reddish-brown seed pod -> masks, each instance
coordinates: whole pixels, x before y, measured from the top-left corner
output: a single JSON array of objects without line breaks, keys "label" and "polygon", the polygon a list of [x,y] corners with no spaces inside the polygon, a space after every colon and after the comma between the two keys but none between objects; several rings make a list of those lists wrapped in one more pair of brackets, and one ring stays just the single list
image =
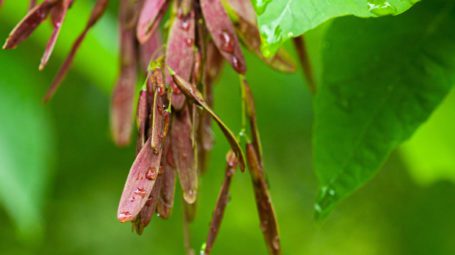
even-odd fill
[{"label": "reddish-brown seed pod", "polygon": [[163,172],[162,181],[162,186],[157,207],[157,212],[161,218],[165,219],[169,218],[172,212],[172,209],[174,205],[175,186],[176,176],[176,171],[173,166],[175,166],[173,159],[172,148],[170,145],[170,139],[167,139],[167,142],[164,151],[162,163]]},{"label": "reddish-brown seed pod", "polygon": [[135,61],[137,54],[136,40],[134,34],[134,26],[130,25],[135,23],[134,13],[138,9],[135,3],[129,0],[122,0],[120,3],[119,13],[120,35],[120,74],[113,92],[111,110],[111,126],[113,139],[118,146],[125,146],[129,144],[133,125],[134,99],[136,83],[137,83],[137,61]]},{"label": "reddish-brown seed pod", "polygon": [[137,156],[131,168],[120,200],[117,217],[121,223],[134,220],[146,203],[155,184],[156,178],[158,176],[162,154],[160,150],[158,153],[154,153],[150,145],[150,138],[149,138]]},{"label": "reddish-brown seed pod", "polygon": [[161,19],[165,11],[167,5],[166,0],[145,0],[139,17],[136,34],[138,41],[142,44],[149,40],[152,35],[158,26]]},{"label": "reddish-brown seed pod", "polygon": [[201,7],[208,30],[211,35],[213,40],[223,56],[233,67],[236,71],[242,74],[246,73],[246,65],[244,57],[233,26],[220,0],[200,0]]},{"label": "reddish-brown seed pod", "polygon": [[146,141],[147,137],[147,127],[149,123],[149,105],[147,101],[147,93],[145,90],[141,90],[139,94],[137,107],[136,114],[136,123],[138,131],[138,135],[136,149],[136,153],[139,153]]},{"label": "reddish-brown seed pod", "polygon": [[95,5],[93,9],[90,17],[83,31],[76,40],[73,45],[65,61],[56,75],[53,81],[44,98],[44,101],[48,101],[55,93],[61,83],[65,77],[73,61],[74,57],[78,50],[85,37],[90,29],[101,17],[106,9],[108,4],[108,0],[98,0]]},{"label": "reddish-brown seed pod", "polygon": [[213,213],[208,235],[204,251],[204,255],[208,255],[210,254],[219,231],[226,207],[229,201],[229,192],[231,184],[232,178],[238,163],[234,153],[233,154],[231,150],[226,157],[227,164],[226,165],[226,171],[224,181],[220,190],[217,200],[215,209]]},{"label": "reddish-brown seed pod", "polygon": [[263,233],[269,252],[274,255],[281,254],[281,248],[278,230],[278,225],[275,212],[273,207],[262,167],[262,164],[259,160],[258,153],[253,144],[247,144],[246,148],[247,160],[253,184],[255,195],[256,203],[259,215],[261,230]]},{"label": "reddish-brown seed pod", "polygon": [[209,113],[211,117],[215,120],[225,136],[229,143],[236,156],[239,160],[239,165],[241,170],[244,171],[245,167],[245,158],[238,142],[233,133],[226,125],[221,119],[208,105],[202,96],[202,95],[197,89],[192,87],[191,85],[176,74],[172,74],[172,78],[182,92],[190,99],[200,106]]},{"label": "reddish-brown seed pod", "polygon": [[[194,50],[195,28],[194,13],[193,11],[185,15],[177,16],[174,20],[170,30],[167,45],[165,64],[185,80],[189,81],[193,69],[194,59]],[[184,95],[182,95],[170,76],[171,75],[166,71],[166,83],[170,85],[173,91],[172,101],[172,106],[177,110],[182,109],[185,99]]]},{"label": "reddish-brown seed pod", "polygon": [[193,126],[191,122],[191,116],[188,105],[186,105],[181,111],[174,114],[171,129],[171,140],[172,152],[178,175],[183,192],[185,201],[190,204],[194,203],[196,201],[198,186],[198,175],[197,166],[196,149],[195,144],[192,139],[192,130]]},{"label": "reddish-brown seed pod", "polygon": [[238,0],[228,0],[229,5],[238,16],[238,17],[251,24],[256,24],[256,14],[253,6],[251,2],[252,1]]},{"label": "reddish-brown seed pod", "polygon": [[11,49],[16,47],[20,43],[29,37],[32,33],[48,16],[51,10],[57,5],[60,0],[46,0],[40,4],[36,6],[31,10],[28,13],[16,26],[11,32],[8,37],[4,45],[3,44],[3,49]]},{"label": "reddish-brown seed pod", "polygon": [[45,51],[41,59],[41,64],[40,62],[39,70],[43,70],[47,63],[51,55],[57,40],[68,9],[71,3],[71,0],[61,0],[51,11],[51,17],[52,23],[54,28],[51,36],[46,46]]},{"label": "reddish-brown seed pod", "polygon": [[156,60],[164,54],[163,49],[163,44],[161,35],[161,31],[157,28],[152,34],[148,40],[139,46],[140,48],[140,58],[142,69],[146,72],[150,63],[151,62]]},{"label": "reddish-brown seed pod", "polygon": [[152,150],[156,152],[162,150],[164,143],[164,139],[167,135],[168,128],[170,116],[167,110],[168,106],[167,99],[167,95],[165,92],[164,79],[162,70],[159,68],[155,68],[149,71],[149,77],[147,81],[148,90],[153,94],[153,100],[151,112],[151,119],[150,128],[148,134],[151,139],[151,144]]},{"label": "reddish-brown seed pod", "polygon": [[256,120],[256,116],[255,105],[253,95],[250,87],[246,79],[244,77],[241,81],[244,89],[245,95],[246,114],[248,115],[249,122],[251,135],[252,137],[252,143],[256,149],[258,158],[261,163],[262,161],[262,148],[260,139],[260,135],[257,124]]},{"label": "reddish-brown seed pod", "polygon": [[162,176],[157,175],[156,179],[155,184],[144,206],[133,223],[133,228],[136,232],[137,234],[141,235],[146,227],[148,226],[155,211],[157,207],[157,204],[159,200],[159,196],[162,188],[163,179]]}]

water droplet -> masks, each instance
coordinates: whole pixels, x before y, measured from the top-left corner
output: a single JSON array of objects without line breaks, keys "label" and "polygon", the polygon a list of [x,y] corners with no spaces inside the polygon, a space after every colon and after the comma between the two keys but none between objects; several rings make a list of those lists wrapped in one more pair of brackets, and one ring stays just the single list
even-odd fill
[{"label": "water droplet", "polygon": [[187,38],[185,41],[185,43],[188,47],[192,47],[194,42],[195,41],[191,38]]},{"label": "water droplet", "polygon": [[173,93],[173,94],[177,95],[182,93],[181,92],[179,88],[177,87],[178,86],[173,83],[175,82],[171,82],[171,86]]},{"label": "water droplet", "polygon": [[336,191],[333,189],[329,189],[328,194],[332,196],[335,196],[336,195]]},{"label": "water droplet", "polygon": [[195,202],[196,198],[196,191],[192,189],[190,189],[186,192],[184,192],[184,198],[187,203],[191,204]]},{"label": "water droplet", "polygon": [[154,180],[156,179],[158,174],[155,168],[154,167],[150,167],[147,171],[145,175],[145,177],[149,180]]},{"label": "water droplet", "polygon": [[275,250],[279,250],[280,248],[280,241],[279,236],[275,236],[272,242],[272,245]]},{"label": "water droplet", "polygon": [[368,10],[373,14],[376,16],[380,16],[389,15],[394,13],[397,11],[395,7],[390,4],[390,2],[383,0],[369,0],[368,3]]},{"label": "water droplet", "polygon": [[220,34],[221,45],[221,49],[229,53],[233,53],[234,51],[234,41],[233,37],[230,33],[226,31],[222,31]]},{"label": "water droplet", "polygon": [[123,211],[119,213],[118,216],[118,220],[123,223],[124,222],[128,221],[131,217],[132,216],[130,212],[128,211]]},{"label": "water droplet", "polygon": [[239,59],[235,56],[232,57],[232,62],[233,66],[236,71],[241,72],[243,71],[243,65]]},{"label": "water droplet", "polygon": [[159,96],[163,96],[165,94],[165,90],[163,86],[159,86],[158,85],[157,90]]},{"label": "water droplet", "polygon": [[205,251],[206,249],[207,244],[205,243],[203,243],[200,250],[200,255],[206,255]]},{"label": "water droplet", "polygon": [[134,192],[134,194],[138,195],[142,197],[145,197],[146,193],[145,189],[141,187],[137,188]]},{"label": "water droplet", "polygon": [[269,221],[265,220],[263,221],[262,221],[260,225],[260,230],[261,228],[262,232],[265,232],[267,230],[268,226],[268,222]]},{"label": "water droplet", "polygon": [[188,31],[190,27],[190,23],[188,18],[181,18],[180,28],[186,31]]}]

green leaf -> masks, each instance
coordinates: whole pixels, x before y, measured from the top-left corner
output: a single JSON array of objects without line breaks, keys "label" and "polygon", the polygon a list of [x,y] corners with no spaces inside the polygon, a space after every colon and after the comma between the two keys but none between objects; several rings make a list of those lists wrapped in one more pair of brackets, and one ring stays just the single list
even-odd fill
[{"label": "green leaf", "polygon": [[450,180],[455,182],[455,159],[454,161],[455,150],[454,146],[455,142],[455,120],[453,117],[455,113],[455,90],[453,90],[437,110],[432,115],[428,122],[421,126],[410,140],[403,145],[400,151],[404,161],[408,168],[412,177],[421,185],[428,185],[440,180]]},{"label": "green leaf", "polygon": [[423,123],[448,92],[455,80],[455,2],[442,0],[424,1],[409,12],[401,16],[366,20],[350,17],[343,18],[335,21],[327,32],[323,55],[324,69],[321,87],[315,101],[314,151],[315,155],[315,168],[321,186],[319,198],[315,207],[318,216],[326,216],[336,203],[347,196],[373,177],[387,157],[398,145],[410,137],[419,125]]},{"label": "green leaf", "polygon": [[0,118],[1,122],[0,129],[0,206],[4,208],[12,220],[17,224],[19,238],[29,240],[39,237],[43,229],[42,215],[43,203],[51,173],[51,166],[50,161],[54,147],[49,119],[39,93],[32,87],[37,84],[30,84],[29,74],[25,72],[26,68],[21,68],[21,60],[10,57],[3,57],[0,66],[3,74],[12,74],[0,76]]},{"label": "green leaf", "polygon": [[258,22],[263,42],[263,53],[267,56],[271,56],[276,52],[283,42],[290,38],[298,36],[332,18],[349,15],[353,15],[361,17],[374,17],[386,15],[396,15],[402,13],[408,9],[419,0],[349,0],[351,1],[342,0],[253,0],[258,16]]}]

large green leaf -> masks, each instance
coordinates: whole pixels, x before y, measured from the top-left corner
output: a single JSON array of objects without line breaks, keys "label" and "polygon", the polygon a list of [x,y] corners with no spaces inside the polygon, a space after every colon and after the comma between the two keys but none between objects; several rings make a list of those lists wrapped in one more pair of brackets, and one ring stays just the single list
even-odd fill
[{"label": "large green leaf", "polygon": [[455,182],[455,146],[454,148],[455,140],[455,90],[453,90],[437,110],[432,115],[428,122],[421,126],[410,140],[403,145],[400,151],[412,177],[419,183],[423,185],[427,185],[440,180],[450,180]]},{"label": "large green leaf", "polygon": [[342,0],[253,0],[258,14],[258,21],[262,38],[264,42],[262,50],[266,56],[272,55],[280,46],[287,39],[298,36],[332,18],[348,15],[353,15],[361,17],[373,17],[387,15],[396,15],[402,13],[408,9],[419,0],[349,0],[351,1]]},{"label": "large green leaf", "polygon": [[30,79],[36,81],[36,78],[29,79],[30,75],[21,66],[21,59],[15,59],[11,57],[2,56],[0,60],[0,69],[2,73],[0,79],[0,206],[5,209],[9,216],[16,223],[19,236],[24,239],[30,239],[38,237],[42,232],[42,214],[43,204],[51,173],[51,162],[54,150],[53,138],[48,116],[41,100],[41,93],[36,93],[36,84],[29,83]]},{"label": "large green leaf", "polygon": [[448,92],[455,81],[455,1],[434,0],[424,2],[409,12],[400,16],[366,20],[350,17],[343,18],[335,21],[327,33],[323,56],[324,69],[321,87],[315,101],[315,130],[314,141],[315,167],[321,186],[319,198],[315,208],[319,216],[326,215],[338,201],[351,193],[372,177],[393,149],[402,142],[411,136],[418,126],[425,121]]}]

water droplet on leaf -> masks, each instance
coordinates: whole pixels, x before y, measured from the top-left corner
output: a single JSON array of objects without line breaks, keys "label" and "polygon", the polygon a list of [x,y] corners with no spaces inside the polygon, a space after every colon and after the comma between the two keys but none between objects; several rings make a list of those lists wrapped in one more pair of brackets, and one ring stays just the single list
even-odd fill
[{"label": "water droplet on leaf", "polygon": [[369,0],[368,3],[368,10],[373,14],[376,16],[380,16],[389,15],[394,13],[397,11],[395,7],[390,4],[391,3],[385,0]]}]

